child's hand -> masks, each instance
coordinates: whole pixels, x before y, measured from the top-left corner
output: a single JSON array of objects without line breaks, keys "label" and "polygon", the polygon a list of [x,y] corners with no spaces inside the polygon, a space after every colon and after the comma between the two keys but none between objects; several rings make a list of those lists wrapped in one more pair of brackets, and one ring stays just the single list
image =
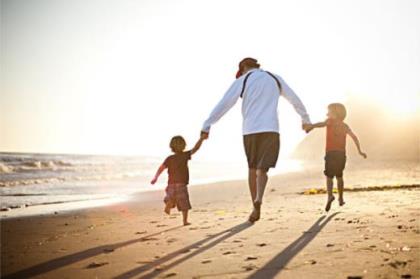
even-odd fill
[{"label": "child's hand", "polygon": [[156,177],[151,180],[151,184],[153,185],[157,182],[157,178]]},{"label": "child's hand", "polygon": [[312,124],[304,124],[303,126],[303,130],[304,129],[306,133],[308,133],[315,128],[313,126]]},{"label": "child's hand", "polygon": [[367,154],[360,151],[359,154],[363,157],[364,157],[365,160],[367,158]]},{"label": "child's hand", "polygon": [[209,133],[205,132],[202,131],[200,134],[200,138],[201,140],[205,140],[208,139],[209,135]]}]

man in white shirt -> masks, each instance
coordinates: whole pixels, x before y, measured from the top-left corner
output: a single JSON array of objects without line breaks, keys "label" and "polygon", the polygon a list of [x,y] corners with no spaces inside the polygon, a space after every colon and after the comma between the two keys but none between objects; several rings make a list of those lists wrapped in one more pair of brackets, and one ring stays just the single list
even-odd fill
[{"label": "man in white shirt", "polygon": [[278,114],[277,110],[279,97],[283,96],[290,102],[296,111],[302,117],[302,128],[305,130],[309,129],[310,119],[303,104],[299,98],[280,76],[268,72],[261,69],[256,59],[250,58],[245,58],[239,64],[239,69],[235,78],[237,78],[213,110],[208,118],[204,123],[202,130],[202,135],[208,137],[211,125],[215,123],[236,103],[239,98],[242,98],[243,133],[244,139],[244,146],[249,168],[249,172],[248,181],[254,209],[249,217],[249,221],[254,222],[260,219],[260,211],[263,197],[268,178],[267,173],[269,169],[275,167],[279,153],[280,143]]}]

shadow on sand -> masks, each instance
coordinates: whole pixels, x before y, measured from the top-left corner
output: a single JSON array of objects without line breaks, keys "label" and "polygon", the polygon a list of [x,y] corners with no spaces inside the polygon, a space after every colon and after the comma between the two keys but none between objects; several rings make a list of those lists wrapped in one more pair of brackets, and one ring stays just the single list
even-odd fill
[{"label": "shadow on sand", "polygon": [[126,246],[140,242],[146,241],[151,237],[160,235],[163,233],[178,229],[184,226],[178,226],[169,229],[151,234],[143,237],[130,240],[114,244],[100,246],[82,251],[58,258],[35,265],[8,275],[0,276],[5,279],[14,278],[26,278],[40,275],[54,270],[74,263],[80,261],[105,253],[108,253],[122,247]]},{"label": "shadow on sand", "polygon": [[287,264],[302,250],[312,241],[328,222],[330,222],[333,217],[341,212],[337,212],[327,217],[325,215],[321,217],[307,230],[297,239],[289,245],[278,254],[272,259],[257,271],[248,277],[249,279],[272,278],[278,275]]},{"label": "shadow on sand", "polygon": [[[128,271],[118,276],[114,277],[116,279],[130,278],[134,277],[139,278],[153,278],[173,267],[205,251],[213,247],[219,243],[237,234],[253,225],[253,224],[249,222],[245,222],[208,237],[183,248],[166,255],[152,262]],[[169,264],[162,266],[161,265],[179,256],[181,256],[180,258],[174,261]],[[146,272],[150,272],[140,276],[138,275]],[[156,269],[157,265],[161,268]],[[210,241],[210,243],[206,243]],[[194,251],[190,250],[194,249]]]}]

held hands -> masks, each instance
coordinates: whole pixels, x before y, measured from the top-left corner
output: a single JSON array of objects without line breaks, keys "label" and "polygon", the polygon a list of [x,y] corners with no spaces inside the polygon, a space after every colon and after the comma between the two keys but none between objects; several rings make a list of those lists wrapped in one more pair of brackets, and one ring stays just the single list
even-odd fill
[{"label": "held hands", "polygon": [[302,124],[302,129],[307,133],[308,133],[314,128],[312,124]]},{"label": "held hands", "polygon": [[203,140],[205,140],[209,138],[209,133],[207,132],[201,131],[200,135],[200,139]]}]

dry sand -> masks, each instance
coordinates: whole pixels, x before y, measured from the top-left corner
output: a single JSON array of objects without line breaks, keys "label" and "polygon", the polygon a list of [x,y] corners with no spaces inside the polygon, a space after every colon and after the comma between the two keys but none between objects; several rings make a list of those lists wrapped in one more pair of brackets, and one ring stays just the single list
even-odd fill
[{"label": "dry sand", "polygon": [[420,193],[419,189],[345,193],[346,205],[340,208],[336,201],[328,215],[323,211],[326,195],[300,195],[279,185],[288,176],[283,176],[283,180],[272,179],[268,187],[261,220],[253,225],[245,221],[252,209],[245,181],[219,183],[189,188],[193,209],[190,213],[191,226],[181,226],[181,215],[177,212],[169,216],[163,215],[162,192],[152,192],[135,195],[132,200],[108,206],[42,216],[1,220],[1,273],[5,278],[193,278],[419,278],[420,274]]}]

